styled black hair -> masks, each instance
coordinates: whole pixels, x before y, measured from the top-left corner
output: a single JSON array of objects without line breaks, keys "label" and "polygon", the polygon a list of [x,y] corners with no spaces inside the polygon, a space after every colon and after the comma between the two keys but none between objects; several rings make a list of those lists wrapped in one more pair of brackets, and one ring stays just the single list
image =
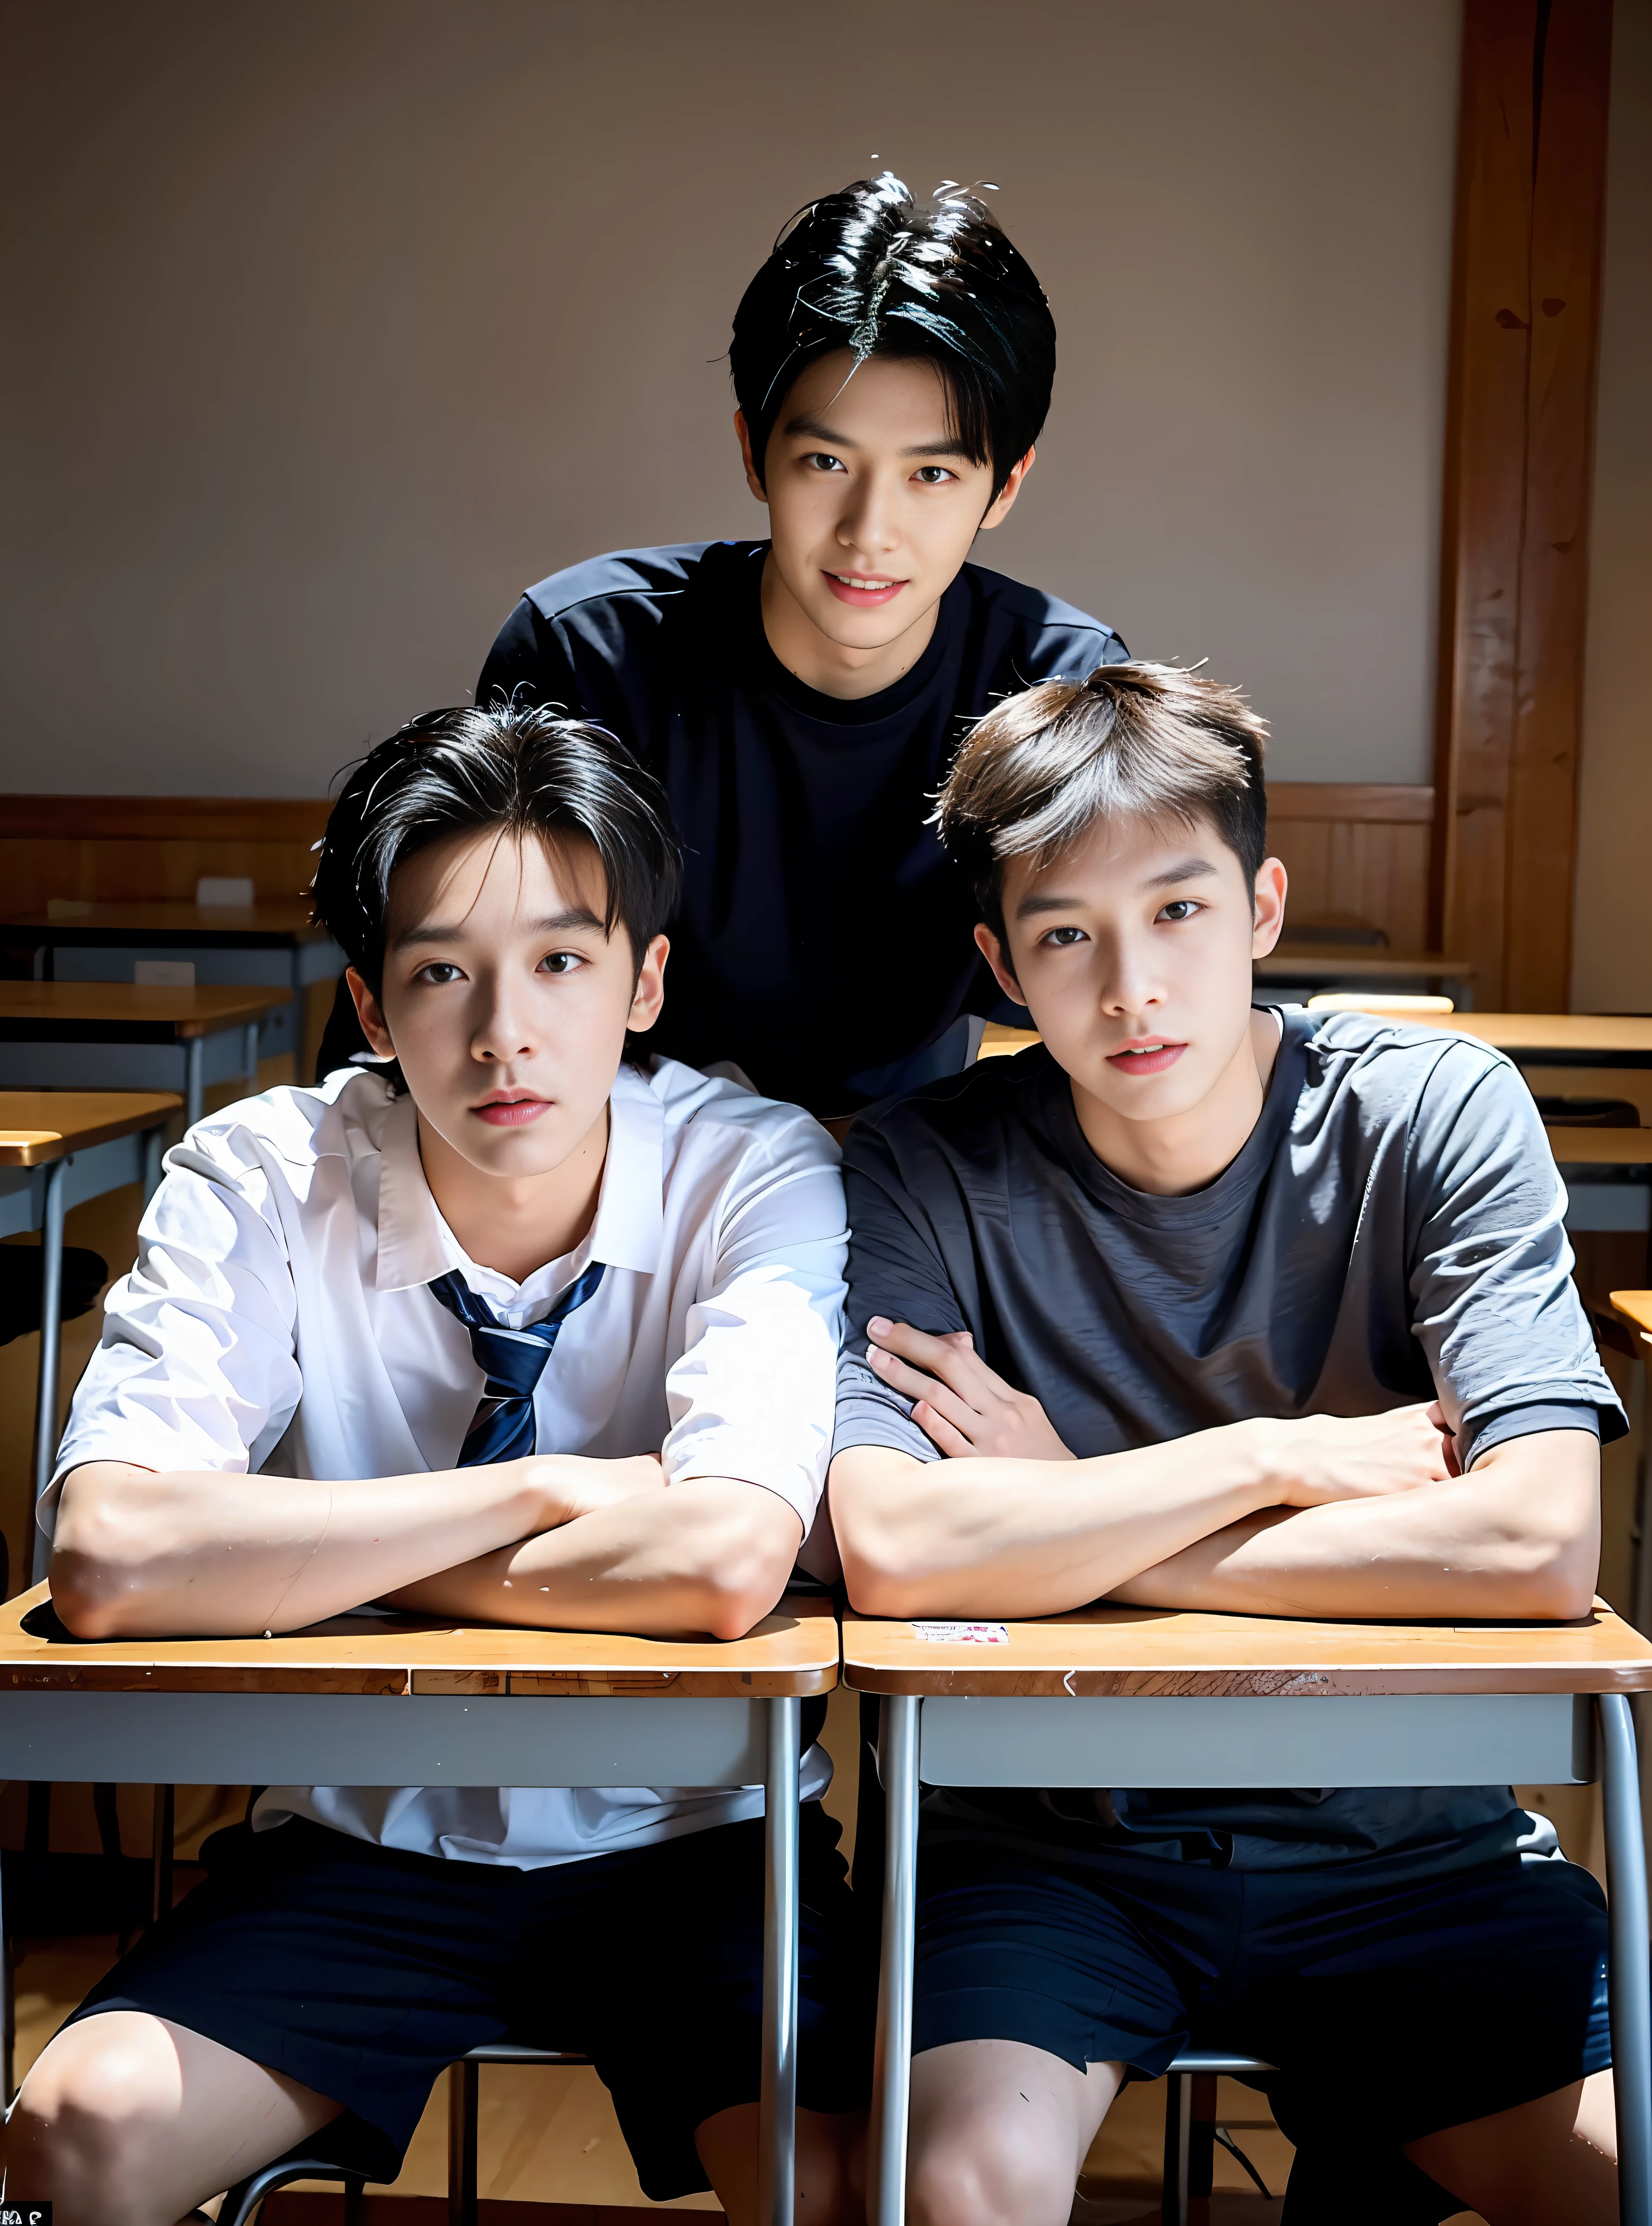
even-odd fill
[{"label": "styled black hair", "polygon": [[811,203],[791,219],[743,296],[735,315],[730,361],[734,391],[748,430],[754,467],[762,479],[767,443],[791,386],[810,364],[830,352],[848,348],[858,364],[873,356],[925,359],[937,366],[947,390],[951,428],[971,461],[992,468],[994,496],[1039,434],[1050,407],[1057,339],[1047,300],[1033,272],[978,200],[949,182],[921,207],[899,179],[886,171]]},{"label": "styled black hair", "polygon": [[428,843],[458,831],[494,829],[507,836],[581,841],[595,851],[606,878],[605,932],[624,925],[639,969],[651,938],[660,932],[676,905],[682,858],[664,790],[613,735],[594,725],[500,699],[490,705],[440,709],[420,716],[373,748],[352,770],[327,822],[312,887],[314,921],[327,929],[377,996],[381,989],[390,884],[396,868]]}]

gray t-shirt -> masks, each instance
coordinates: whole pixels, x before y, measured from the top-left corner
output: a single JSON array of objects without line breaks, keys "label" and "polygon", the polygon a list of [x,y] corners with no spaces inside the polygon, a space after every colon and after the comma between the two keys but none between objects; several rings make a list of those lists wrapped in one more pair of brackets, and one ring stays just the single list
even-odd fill
[{"label": "gray t-shirt", "polygon": [[[1130,1448],[1255,1415],[1357,1415],[1439,1397],[1467,1465],[1496,1442],[1540,1429],[1585,1428],[1613,1439],[1627,1428],[1572,1281],[1563,1190],[1529,1092],[1505,1057],[1464,1036],[1354,1014],[1317,1014],[1288,1007],[1261,1116],[1239,1154],[1213,1183],[1190,1196],[1160,1197],[1133,1190],[1097,1160],[1079,1129],[1066,1077],[1042,1047],[987,1063],[856,1120],[843,1157],[851,1226],[848,1345],[841,1364],[835,1448],[872,1444],[940,1459],[901,1401],[865,1366],[866,1321],[877,1313],[937,1333],[968,1328],[988,1365],[1038,1398],[1066,1445],[1081,1458]],[[1532,1827],[1506,1788],[950,1795],[939,1806],[1046,1841],[1074,1838],[1255,1869],[1408,1850],[1436,1867],[1477,1860],[1524,1841]]]}]

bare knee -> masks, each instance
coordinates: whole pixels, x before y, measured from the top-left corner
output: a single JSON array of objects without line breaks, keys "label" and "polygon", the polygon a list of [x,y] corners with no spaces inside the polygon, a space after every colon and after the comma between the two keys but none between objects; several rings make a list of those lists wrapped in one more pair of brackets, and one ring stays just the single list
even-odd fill
[{"label": "bare knee", "polygon": [[975,2139],[931,2143],[912,2158],[908,2174],[907,2213],[909,2226],[1066,2226],[1075,2197],[1072,2181],[1054,2171],[1046,2144],[1023,2140],[1010,2127],[984,2127]]},{"label": "bare knee", "polygon": [[63,2226],[95,2220],[102,2226],[148,2226],[156,2217],[155,2182],[164,2129],[175,2115],[179,2096],[178,2069],[162,2028],[145,2018],[113,2013],[84,2021],[56,2037],[31,2070],[10,2112],[4,2139],[7,2195],[53,2201]]}]

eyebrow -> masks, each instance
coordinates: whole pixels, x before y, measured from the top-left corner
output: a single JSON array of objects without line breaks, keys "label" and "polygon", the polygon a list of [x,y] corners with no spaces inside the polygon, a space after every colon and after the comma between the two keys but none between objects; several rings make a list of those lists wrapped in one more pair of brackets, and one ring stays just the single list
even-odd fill
[{"label": "eyebrow", "polygon": [[[606,934],[605,923],[587,906],[576,906],[526,924],[531,935],[561,932],[579,929],[594,929]],[[462,925],[430,923],[411,927],[395,938],[391,948],[397,950],[435,944],[456,942],[464,939],[465,931]]]},{"label": "eyebrow", "polygon": [[[785,436],[806,436],[821,440],[834,447],[854,449],[861,445],[819,420],[807,416],[799,416],[788,421],[782,429]],[[903,457],[952,456],[967,458],[967,452],[962,442],[954,436],[939,441],[907,447],[899,452]]]},{"label": "eyebrow", "polygon": [[[1208,861],[1192,857],[1149,878],[1141,886],[1145,892],[1152,892],[1191,880],[1217,875],[1218,867]],[[1083,900],[1074,895],[1031,891],[1015,907],[1014,917],[1019,920],[1049,913],[1077,909]]]}]

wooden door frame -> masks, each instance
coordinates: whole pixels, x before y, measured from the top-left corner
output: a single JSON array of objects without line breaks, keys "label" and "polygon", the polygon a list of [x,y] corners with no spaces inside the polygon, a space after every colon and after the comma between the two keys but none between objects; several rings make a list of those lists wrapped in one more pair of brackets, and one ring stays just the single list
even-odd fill
[{"label": "wooden door frame", "polygon": [[1481,1002],[1489,1008],[1564,1010],[1568,1006],[1610,73],[1611,0],[1465,0],[1440,590],[1439,673],[1430,913],[1431,942],[1478,964]]}]

